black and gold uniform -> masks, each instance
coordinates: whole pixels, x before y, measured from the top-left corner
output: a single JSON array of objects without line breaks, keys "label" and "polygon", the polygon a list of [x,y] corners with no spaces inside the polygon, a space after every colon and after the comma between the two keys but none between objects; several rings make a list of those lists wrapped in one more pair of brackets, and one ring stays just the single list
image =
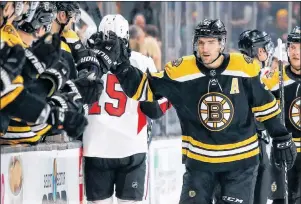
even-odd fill
[{"label": "black and gold uniform", "polygon": [[[1,110],[7,106],[10,103],[15,100],[16,97],[21,93],[24,88],[23,81],[24,83],[23,77],[19,75],[12,81],[12,86],[8,86],[10,87],[6,89],[1,91],[0,102],[0,110]],[[10,24],[6,25],[0,30],[0,37],[1,42],[5,42],[10,46],[12,46],[16,44],[11,42],[18,42],[18,37],[16,36],[17,34],[15,28]],[[4,70],[3,71],[3,72],[1,76],[5,75]],[[22,46],[22,42],[19,42],[18,44],[20,43]]]},{"label": "black and gold uniform", "polygon": [[210,70],[197,62],[194,56],[187,56],[167,64],[164,71],[159,73],[151,73],[150,75],[137,73],[140,79],[127,81],[121,74],[117,75],[126,93],[134,99],[150,101],[157,100],[163,96],[169,99],[176,109],[182,128],[182,152],[187,164],[190,166],[219,171],[234,169],[240,166],[245,166],[257,164],[259,151],[258,142],[254,120],[252,120],[253,114],[256,116],[257,120],[263,122],[274,117],[280,113],[279,107],[276,100],[260,81],[258,74],[259,72],[259,65],[251,59],[241,54],[224,55],[225,59],[220,68],[214,70]]},{"label": "black and gold uniform", "polygon": [[[239,39],[238,43],[238,47],[241,53],[246,55],[252,58],[258,62],[261,67],[260,76],[265,78],[264,68],[271,66],[268,64],[272,58],[274,50],[274,45],[272,41],[270,36],[265,32],[260,31],[255,29],[256,30],[247,30],[241,33]],[[257,129],[257,133],[259,137],[260,157],[260,164],[259,164],[254,195],[254,204],[266,204],[268,200],[268,196],[270,191],[270,162],[267,151],[267,146],[270,142],[270,138],[263,124],[257,121],[256,120]],[[265,50],[267,57],[264,62],[259,60],[258,53],[259,55],[259,49]]]},{"label": "black and gold uniform", "polygon": [[[180,204],[203,203],[211,203],[214,189],[218,182],[221,186],[221,199],[223,203],[235,202],[253,204],[253,197],[257,174],[259,155],[258,137],[256,133],[255,116],[258,121],[263,122],[273,138],[276,145],[281,141],[291,141],[291,137],[277,116],[280,112],[279,106],[275,98],[260,80],[259,72],[260,68],[258,63],[243,54],[223,54],[226,32],[224,24],[219,20],[211,20],[205,19],[195,28],[194,45],[194,55],[180,58],[166,65],[164,71],[157,73],[143,73],[129,64],[128,60],[124,60],[120,65],[109,70],[116,75],[125,93],[133,99],[143,101],[153,101],[165,97],[173,104],[180,121],[182,132],[182,154],[186,169],[183,179],[183,183]],[[211,64],[221,56],[223,60],[219,67],[212,69],[206,67],[199,56],[198,44],[201,37],[218,39],[221,47],[219,55]],[[289,142],[290,146],[281,149],[277,147],[274,151],[282,158],[277,157],[279,162],[288,161],[289,169],[296,158],[295,147]],[[106,49],[100,48],[103,53],[109,53]]]},{"label": "black and gold uniform", "polygon": [[[273,76],[269,79],[263,78],[264,83],[266,84],[275,96],[278,101],[284,96],[284,121],[288,131],[292,133],[293,140],[298,152],[296,160],[293,167],[287,172],[287,176],[288,198],[289,204],[297,204],[301,203],[301,76],[291,70],[300,70],[300,67],[293,67],[291,63],[283,68],[283,94],[280,95],[280,87],[279,83],[280,79],[279,75],[279,71],[275,72]],[[273,200],[273,204],[284,204],[285,192],[284,172],[282,168],[281,170],[272,164],[271,173],[272,180],[271,185],[271,200]],[[300,59],[300,53],[301,33],[300,26],[296,26],[288,35],[287,43],[288,53],[292,52],[288,57],[290,63],[290,56]],[[275,158],[271,157],[272,161]]]},{"label": "black and gold uniform", "polygon": [[[283,69],[284,98],[285,104],[284,109],[285,115],[285,124],[290,133],[292,131],[293,140],[297,148],[298,155],[295,164],[292,169],[289,170],[287,174],[288,176],[288,194],[290,203],[294,203],[296,199],[301,199],[301,83],[300,76],[298,76],[291,71],[290,64]],[[272,166],[271,175],[272,175],[271,190],[271,199],[274,199],[273,204],[276,204],[282,201],[277,201],[277,199],[283,200],[284,196],[285,188],[283,177],[279,176],[282,172],[274,166]],[[272,78],[267,79],[263,78],[264,83],[266,84],[275,96],[277,100],[280,100],[279,83],[279,72],[275,72]]]},{"label": "black and gold uniform", "polygon": [[[39,141],[41,138],[51,127],[50,125],[36,126],[31,127],[26,123],[34,124],[41,115],[42,114],[46,114],[50,111],[45,100],[42,99],[38,96],[29,92],[26,88],[12,100],[10,104],[6,106],[4,110],[2,110],[1,115],[1,135],[3,136],[1,139],[1,144],[33,143]],[[9,23],[2,28],[1,33],[2,40],[7,43],[11,46],[19,44],[24,48],[29,48],[22,40],[20,36],[14,26]],[[19,76],[23,81],[23,76]],[[13,115],[14,120],[10,120]]]}]

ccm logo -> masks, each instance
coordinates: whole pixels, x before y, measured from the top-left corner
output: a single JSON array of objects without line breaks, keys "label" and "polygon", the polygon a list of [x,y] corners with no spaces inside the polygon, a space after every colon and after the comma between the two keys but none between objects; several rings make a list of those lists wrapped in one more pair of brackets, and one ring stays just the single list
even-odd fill
[{"label": "ccm logo", "polygon": [[284,149],[289,147],[290,145],[291,147],[291,141],[286,142],[277,144],[277,148],[280,149]]},{"label": "ccm logo", "polygon": [[236,203],[243,203],[243,200],[236,198],[226,196],[222,196],[222,200],[227,201],[233,202]]}]

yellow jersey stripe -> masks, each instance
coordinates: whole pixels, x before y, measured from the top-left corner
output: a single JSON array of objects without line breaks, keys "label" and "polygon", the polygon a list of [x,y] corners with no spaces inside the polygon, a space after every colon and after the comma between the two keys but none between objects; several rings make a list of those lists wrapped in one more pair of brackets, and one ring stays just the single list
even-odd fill
[{"label": "yellow jersey stripe", "polygon": [[202,149],[215,150],[229,150],[234,149],[245,146],[254,142],[258,140],[258,138],[257,134],[256,134],[251,137],[243,141],[232,144],[217,145],[207,144],[195,140],[190,136],[182,136],[182,141],[184,141],[188,142],[193,145],[197,147],[204,148]]},{"label": "yellow jersey stripe", "polygon": [[264,105],[256,107],[253,107],[252,110],[253,113],[257,112],[261,112],[269,109],[273,107],[273,105],[274,107],[276,103],[276,99],[273,100],[273,101]]},{"label": "yellow jersey stripe", "polygon": [[202,162],[211,163],[225,163],[237,161],[249,158],[255,156],[259,154],[259,147],[249,152],[236,155],[232,156],[222,157],[212,158],[214,157],[208,157],[192,153],[191,151],[183,149],[181,153],[192,159],[197,160]]},{"label": "yellow jersey stripe", "polygon": [[147,86],[147,101],[151,102],[155,101],[154,100],[153,94],[149,86]]},{"label": "yellow jersey stripe", "polygon": [[293,138],[291,139],[295,142],[301,142],[301,138]]},{"label": "yellow jersey stripe", "polygon": [[26,132],[31,131],[31,128],[28,126],[19,127],[17,126],[8,126],[8,127],[7,131],[10,132]]},{"label": "yellow jersey stripe", "polygon": [[19,94],[23,91],[24,87],[23,85],[22,85],[18,87],[9,93],[4,96],[0,98],[0,110],[7,106],[9,104],[16,99]]},{"label": "yellow jersey stripe", "polygon": [[42,136],[46,134],[51,128],[52,126],[51,125],[47,125],[46,127],[41,130],[39,130],[38,132],[34,132],[38,135],[36,136]]},{"label": "yellow jersey stripe", "polygon": [[143,76],[138,88],[135,94],[132,98],[132,99],[137,100],[140,98],[143,93],[143,91],[147,78],[146,74],[143,74]]},{"label": "yellow jersey stripe", "polygon": [[281,110],[279,108],[277,111],[272,113],[268,115],[266,115],[262,117],[256,117],[257,120],[261,122],[265,121],[276,116],[276,115],[280,114]]}]

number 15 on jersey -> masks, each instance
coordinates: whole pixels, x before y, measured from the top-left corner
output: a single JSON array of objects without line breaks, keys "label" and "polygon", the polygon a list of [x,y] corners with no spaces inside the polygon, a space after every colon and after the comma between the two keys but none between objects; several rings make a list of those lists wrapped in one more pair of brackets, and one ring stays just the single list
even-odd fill
[{"label": "number 15 on jersey", "polygon": [[[107,74],[107,78],[105,84],[105,93],[104,93],[99,97],[104,97],[106,98],[104,103],[100,104],[99,100],[93,104],[90,108],[89,111],[89,115],[97,115],[102,114],[102,107],[100,106],[104,106],[103,109],[105,111],[111,116],[120,117],[125,113],[126,106],[128,98],[123,91],[117,90],[116,89],[116,85],[120,84],[119,83],[119,82],[115,75],[109,74]],[[116,104],[117,101],[117,106]]]}]

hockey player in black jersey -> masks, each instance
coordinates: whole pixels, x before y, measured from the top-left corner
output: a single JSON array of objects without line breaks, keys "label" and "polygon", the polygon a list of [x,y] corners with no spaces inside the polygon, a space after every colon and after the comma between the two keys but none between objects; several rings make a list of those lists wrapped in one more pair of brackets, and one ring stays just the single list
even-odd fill
[{"label": "hockey player in black jersey", "polygon": [[74,82],[82,95],[85,102],[90,105],[98,100],[102,91],[103,87],[103,83],[100,79],[102,75],[100,68],[102,61],[98,61],[95,55],[91,50],[86,48],[82,43],[75,31],[72,30],[72,25],[79,20],[80,16],[79,2],[69,2],[59,1],[55,3],[58,11],[58,15],[52,25],[52,32],[60,34],[62,42],[62,54],[64,58],[68,61],[68,63],[71,68],[71,74],[70,78],[75,80]]},{"label": "hockey player in black jersey", "polygon": [[[168,63],[163,71],[159,73],[148,73],[144,74],[130,64],[125,54],[121,52],[123,62],[116,67],[112,66],[110,71],[116,75],[125,93],[130,97],[136,100],[143,99],[149,101],[157,100],[165,96],[173,105],[177,112],[182,127],[182,147],[183,161],[187,167],[184,176],[180,204],[189,204],[193,203],[210,204],[216,183],[221,184],[221,203],[240,203],[253,204],[253,197],[259,160],[259,149],[254,114],[258,121],[263,122],[273,140],[273,154],[277,163],[287,162],[288,169],[293,166],[296,156],[296,148],[291,135],[276,116],[281,112],[275,98],[260,81],[259,74],[259,64],[247,56],[240,54],[229,54],[223,53],[226,41],[226,32],[224,24],[219,20],[206,20],[200,22],[196,27],[194,32],[193,49],[194,55],[186,56]],[[103,43],[101,50],[105,55],[110,49]],[[113,46],[123,45],[122,41],[116,41]]]},{"label": "hockey player in black jersey", "polygon": [[[301,90],[300,47],[301,40],[300,33],[300,27],[296,26],[288,35],[287,42],[287,49],[289,64],[283,68],[284,99],[285,103],[284,106],[285,120],[285,124],[289,132],[292,132],[293,141],[294,141],[297,148],[298,155],[294,166],[287,172],[288,188],[288,198],[289,204],[301,204],[301,121]],[[271,199],[273,200],[273,204],[284,204],[284,186],[285,188],[283,177],[279,176],[282,172],[276,166],[272,166],[272,181],[271,188],[272,192]],[[279,70],[270,79],[263,78],[263,81],[269,88],[275,96],[278,101],[281,98],[279,88]]]},{"label": "hockey player in black jersey", "polygon": [[[68,77],[68,69],[64,64],[58,61],[60,54],[60,43],[58,35],[45,35],[28,49],[26,51],[29,64],[23,69],[22,74],[26,88],[22,93],[32,96],[32,100],[28,101],[28,97],[22,100],[16,100],[15,104],[10,104],[14,107],[8,107],[9,110],[14,111],[14,114],[10,114],[0,113],[6,116],[16,116],[16,110],[18,113],[27,111],[26,118],[20,117],[25,122],[37,123],[36,130],[33,130],[33,126],[19,126],[18,132],[16,124],[11,124],[14,128],[9,128],[0,142],[10,144],[22,142],[31,143],[37,142],[50,128],[55,129],[63,129],[71,136],[80,135],[88,122],[83,115],[72,110],[62,110],[59,104],[55,102],[52,98],[46,104],[46,97],[50,97],[55,91],[63,87],[65,82]],[[30,45],[34,39],[38,37],[41,32],[47,31],[48,27],[51,23],[56,12],[54,7],[51,7],[51,4],[45,2],[40,4],[32,20],[21,25],[17,31],[12,27],[10,28],[11,32],[4,28],[4,39],[13,44],[21,44],[24,48],[29,46],[23,43],[26,42]],[[64,96],[59,97],[65,99],[65,103],[74,107],[74,96]],[[11,140],[9,134],[15,135],[20,133],[20,138]],[[43,117],[36,118],[36,114],[44,111]],[[33,104],[34,108],[26,108],[24,104]],[[52,39],[51,43],[42,44],[49,38]],[[5,117],[1,117],[1,125],[5,126],[2,120]],[[10,121],[14,123],[18,123],[18,121]],[[19,109],[13,108],[17,105]],[[42,111],[39,107],[44,108]],[[45,66],[37,66],[45,64]],[[27,113],[30,109],[30,114]],[[30,115],[32,118],[28,119]]]},{"label": "hockey player in black jersey", "polygon": [[[251,58],[253,58],[259,63],[261,68],[260,75],[263,77],[265,77],[264,71],[266,67],[270,69],[272,61],[274,51],[275,47],[272,41],[270,36],[265,32],[257,30],[248,30],[241,33],[238,44],[239,49],[241,53]],[[260,153],[260,161],[254,195],[254,204],[265,204],[267,203],[270,187],[269,161],[268,155],[267,154],[266,145],[269,144],[269,138],[264,127],[261,123],[255,121],[257,126],[257,133],[259,137]]]}]

